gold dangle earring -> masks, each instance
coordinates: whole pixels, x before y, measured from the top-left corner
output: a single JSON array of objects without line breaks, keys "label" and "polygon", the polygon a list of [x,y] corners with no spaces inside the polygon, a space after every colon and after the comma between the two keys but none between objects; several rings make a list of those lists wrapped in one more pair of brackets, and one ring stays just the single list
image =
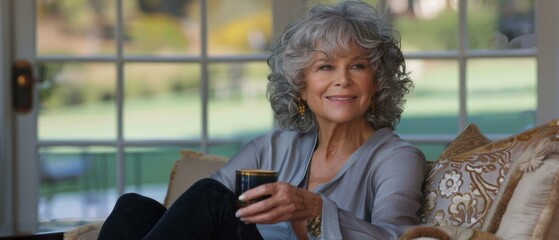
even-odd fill
[{"label": "gold dangle earring", "polygon": [[301,119],[305,120],[304,116],[305,112],[305,104],[304,106],[303,101],[300,96],[299,98],[298,96],[298,109]]}]

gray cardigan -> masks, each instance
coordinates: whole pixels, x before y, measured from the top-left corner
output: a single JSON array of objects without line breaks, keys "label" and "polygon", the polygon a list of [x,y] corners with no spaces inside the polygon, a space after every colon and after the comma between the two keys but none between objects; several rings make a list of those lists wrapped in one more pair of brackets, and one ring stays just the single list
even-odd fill
[{"label": "gray cardigan", "polygon": [[[331,181],[316,187],[312,191],[321,195],[323,201],[322,216],[322,239],[395,239],[402,234],[405,226],[420,224],[416,214],[420,207],[421,189],[425,173],[425,157],[418,149],[401,139],[388,128],[378,130],[360,147],[354,152]],[[294,186],[305,187],[307,169],[317,142],[317,134],[316,129],[305,134],[291,131],[276,130],[268,134],[257,138],[247,144],[221,169],[212,174],[212,178],[217,179],[234,192],[235,186],[235,170],[246,168],[271,169],[279,172],[278,181],[289,183]],[[258,230],[265,239],[296,239],[289,221],[275,224],[257,224]]]}]

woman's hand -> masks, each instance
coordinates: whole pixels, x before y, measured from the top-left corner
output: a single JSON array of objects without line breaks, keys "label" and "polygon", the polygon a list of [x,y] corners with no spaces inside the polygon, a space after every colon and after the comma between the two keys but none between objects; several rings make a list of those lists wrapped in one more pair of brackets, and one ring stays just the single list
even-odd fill
[{"label": "woman's hand", "polygon": [[243,222],[248,223],[271,224],[284,221],[298,221],[312,218],[321,214],[322,208],[322,201],[321,196],[304,189],[295,187],[286,183],[280,182],[264,184],[253,189],[247,191],[240,196],[240,201],[246,201],[267,195],[271,195],[269,198],[249,205],[238,210],[236,214]]}]

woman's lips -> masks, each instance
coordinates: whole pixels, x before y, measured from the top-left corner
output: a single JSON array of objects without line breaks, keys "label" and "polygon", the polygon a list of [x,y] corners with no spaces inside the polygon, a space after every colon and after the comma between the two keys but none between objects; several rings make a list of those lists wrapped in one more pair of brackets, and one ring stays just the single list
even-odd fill
[{"label": "woman's lips", "polygon": [[354,96],[328,96],[327,99],[334,102],[341,102],[339,103],[349,102],[357,98]]}]

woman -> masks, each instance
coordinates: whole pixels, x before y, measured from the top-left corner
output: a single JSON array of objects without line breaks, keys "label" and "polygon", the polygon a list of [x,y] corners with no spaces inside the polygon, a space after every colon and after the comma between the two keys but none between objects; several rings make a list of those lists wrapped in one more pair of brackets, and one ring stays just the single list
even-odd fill
[{"label": "woman", "polygon": [[[403,110],[404,96],[413,85],[407,73],[397,34],[386,25],[370,5],[356,1],[348,1],[332,6],[316,6],[286,29],[284,33],[274,44],[268,63],[271,69],[268,87],[268,97],[282,130],[277,130],[253,140],[243,147],[224,167],[213,174],[211,178],[200,181],[187,191],[167,210],[160,206],[147,207],[148,203],[158,205],[155,201],[133,194],[124,195],[118,202],[102,229],[100,239],[118,232],[137,233],[140,238],[147,234],[146,239],[303,239],[312,238],[333,239],[396,239],[406,226],[420,223],[416,214],[420,207],[421,187],[424,178],[425,160],[421,152],[392,132],[399,120]],[[268,195],[272,197],[239,209],[234,205],[235,170],[244,168],[272,169],[279,172],[277,183],[266,184],[250,190],[240,196],[239,200],[245,201]],[[129,216],[124,209],[137,213],[143,216]]]}]

